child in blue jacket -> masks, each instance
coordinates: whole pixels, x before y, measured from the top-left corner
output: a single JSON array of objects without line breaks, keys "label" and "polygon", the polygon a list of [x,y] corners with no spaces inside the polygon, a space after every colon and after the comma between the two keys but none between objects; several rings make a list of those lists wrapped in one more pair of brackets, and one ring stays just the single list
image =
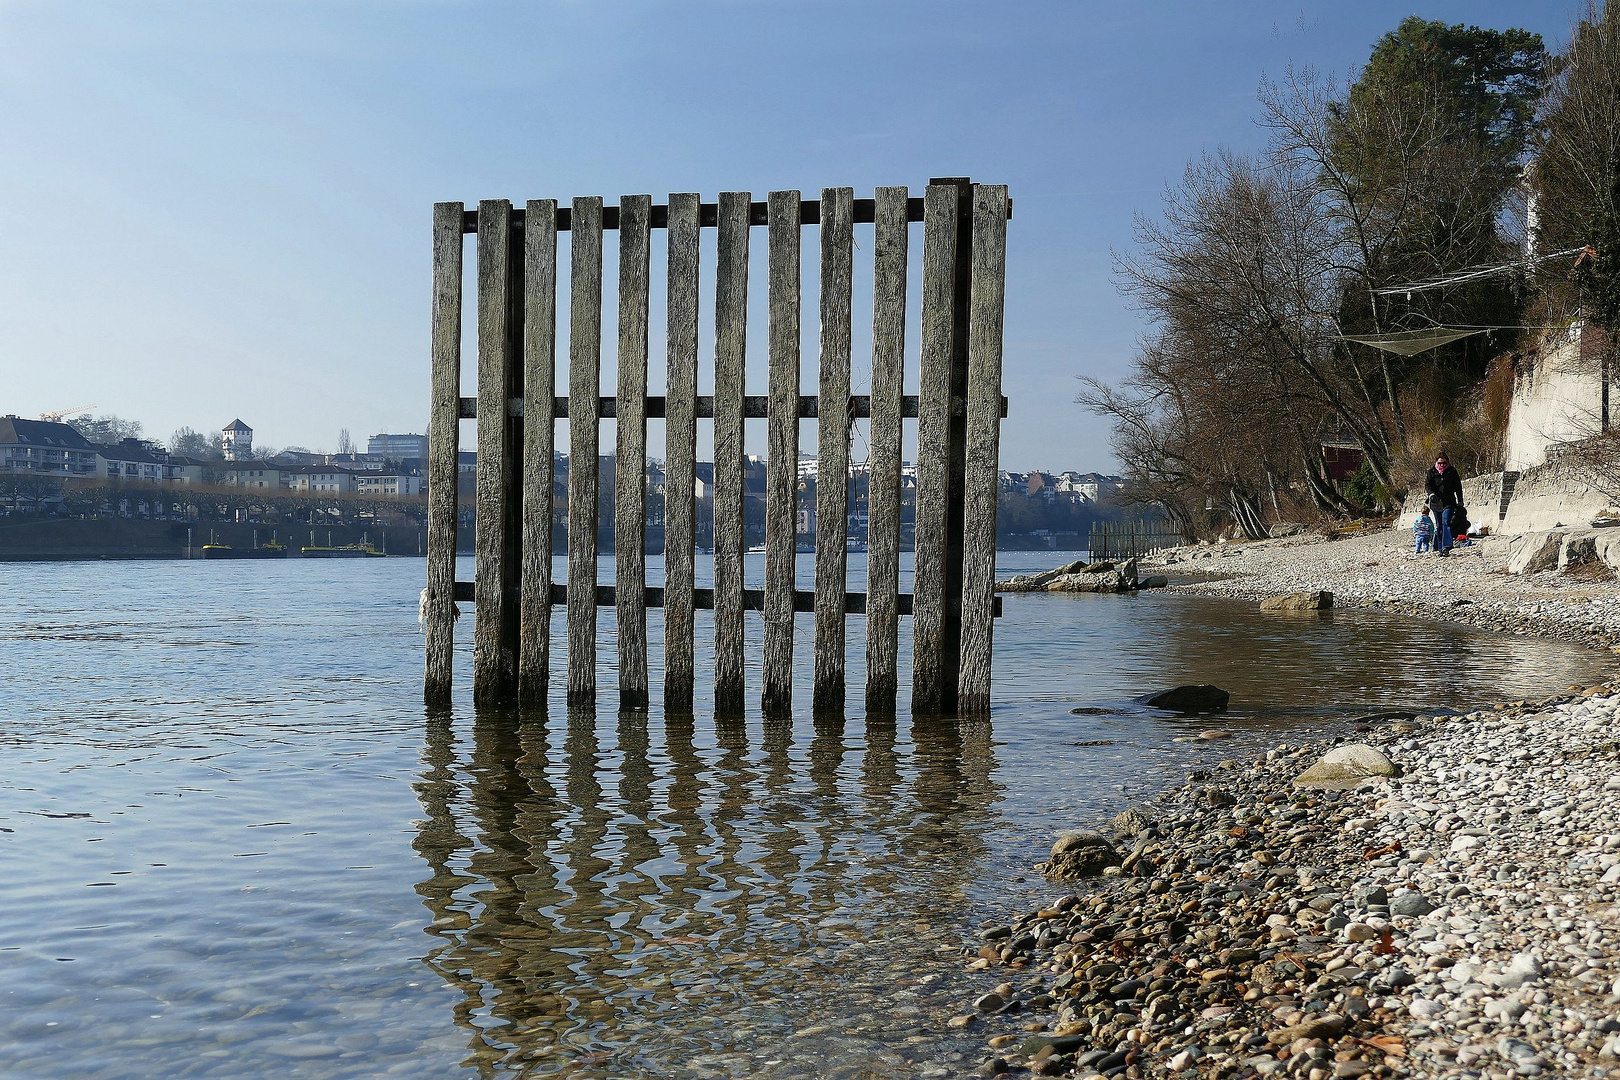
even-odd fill
[{"label": "child in blue jacket", "polygon": [[1431,549],[1434,535],[1434,525],[1429,507],[1424,506],[1414,523],[1413,530],[1416,547],[1416,553],[1422,553]]}]

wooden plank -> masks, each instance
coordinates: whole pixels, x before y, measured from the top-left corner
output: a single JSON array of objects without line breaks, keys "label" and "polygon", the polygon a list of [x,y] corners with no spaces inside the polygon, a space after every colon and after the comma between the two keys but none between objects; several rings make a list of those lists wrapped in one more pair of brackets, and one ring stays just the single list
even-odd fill
[{"label": "wooden plank", "polygon": [[[818,457],[816,503],[815,592],[818,598],[815,621],[813,707],[816,713],[842,713],[845,703],[845,672],[846,622],[843,604],[847,573],[848,479],[852,423],[848,414],[830,410],[818,423]],[[847,400],[850,392],[853,237],[853,190],[847,187],[822,190],[820,312],[819,397],[830,402]]]},{"label": "wooden plank", "polygon": [[699,195],[687,193],[669,195],[666,331],[667,353],[666,467],[664,626],[665,654],[664,710],[667,715],[686,715],[692,711],[695,676],[693,593],[695,575],[696,391],[697,387],[700,256]]},{"label": "wooden plank", "polygon": [[791,716],[794,618],[792,603],[795,579],[795,542],[800,374],[800,309],[801,305],[799,191],[778,191],[769,193],[768,254],[769,413],[766,469],[765,590],[762,678],[762,711],[766,717]]},{"label": "wooden plank", "polygon": [[596,695],[596,605],[591,601],[596,580],[599,419],[595,411],[600,392],[602,261],[601,197],[575,197],[572,208],[570,306],[570,398],[571,402],[568,531],[568,705],[593,707]]},{"label": "wooden plank", "polygon": [[524,432],[522,567],[520,590],[519,701],[528,708],[545,709],[549,678],[555,421],[552,413],[555,385],[557,231],[555,227],[555,200],[531,200],[526,207],[532,226],[525,230],[525,314],[523,386]]},{"label": "wooden plank", "polygon": [[462,295],[463,252],[462,203],[438,203],[433,210],[433,240],[431,360],[431,399],[428,432],[426,596],[423,611],[425,637],[424,702],[431,706],[447,706],[451,700],[454,624],[454,596],[457,522]]},{"label": "wooden plank", "polygon": [[953,186],[930,185],[925,196],[917,482],[914,542],[914,598],[913,710],[927,715],[943,712],[953,704],[946,701],[946,658],[944,654],[947,468],[951,399],[951,376],[957,224],[957,193]]},{"label": "wooden plank", "polygon": [[1007,188],[1003,185],[975,185],[973,208],[972,278],[968,349],[969,371],[966,425],[963,586],[961,610],[961,660],[958,712],[964,715],[984,716],[989,714],[991,685],[1000,409],[1002,369]]},{"label": "wooden plank", "polygon": [[478,300],[478,395],[482,417],[478,424],[478,461],[475,510],[476,607],[474,633],[474,702],[480,708],[507,706],[516,698],[516,633],[509,633],[511,599],[507,591],[509,545],[510,477],[519,466],[510,453],[512,418],[504,406],[514,391],[511,367],[513,340],[511,321],[510,203],[505,200],[485,200],[480,203],[477,248]]},{"label": "wooden plank", "polygon": [[620,591],[617,610],[620,710],[645,710],[648,705],[648,670],[646,612],[642,591],[645,585],[646,424],[650,236],[648,222],[650,195],[627,195],[620,198],[619,319],[617,370],[617,433],[615,467],[615,555],[616,581],[632,587]]},{"label": "wooden plank", "polygon": [[714,422],[714,540],[715,710],[718,717],[742,716],[744,709],[744,618],[743,614],[744,498],[743,458],[744,448],[743,399],[744,395],[749,241],[748,193],[721,193],[718,205]]},{"label": "wooden plank", "polygon": [[902,431],[906,301],[909,237],[906,214],[907,188],[878,188],[874,245],[874,292],[869,469],[868,597],[866,626],[867,664],[866,708],[869,714],[886,715],[894,712],[898,686],[898,614],[900,527],[902,491]]},{"label": "wooden plank", "polygon": [[[872,224],[876,219],[876,199],[855,199],[853,203],[853,221],[858,224]],[[814,200],[803,200],[800,207],[800,224],[815,225],[821,222],[820,204]],[[719,203],[699,203],[699,226],[706,228],[716,227],[719,216]],[[654,229],[665,229],[670,221],[668,206],[655,204],[650,209],[650,226]],[[748,220],[750,225],[766,225],[768,221],[768,203],[749,203]],[[924,218],[924,199],[912,198],[907,201],[906,212],[908,222],[922,222]],[[565,206],[555,210],[556,229],[569,232],[572,217],[570,208]],[[604,229],[613,230],[619,228],[619,214],[616,207],[604,207],[602,222]],[[470,234],[476,232],[476,213],[468,212],[465,216],[463,231]],[[525,223],[524,211],[518,209],[514,214],[516,227],[522,228]],[[1013,207],[1010,199],[1006,213],[1011,220]]]},{"label": "wooden plank", "polygon": [[[768,416],[768,396],[746,395],[743,399],[743,416],[749,419],[762,419]],[[871,417],[871,398],[867,395],[849,395],[846,410],[851,419],[866,419]],[[645,400],[646,418],[663,419],[667,417],[668,401],[663,395],[648,395]],[[820,414],[819,398],[814,395],[800,395],[798,409],[800,419],[817,419]],[[695,416],[700,419],[713,417],[714,397],[701,394],[695,398]],[[915,395],[902,395],[900,416],[915,419],[919,414],[919,398]],[[603,419],[617,417],[615,397],[601,395],[598,400],[598,416]],[[568,416],[568,396],[553,397],[552,417],[565,420]],[[476,398],[465,398],[461,400],[460,415],[462,419],[474,419],[477,415]],[[507,405],[512,416],[523,416],[523,398],[514,398]],[[1007,400],[1004,395],[1001,399],[1000,416],[1007,418]],[[965,404],[957,401],[952,407],[965,416]]]},{"label": "wooden plank", "polygon": [[[845,614],[869,615],[868,595],[861,593],[845,593],[843,602]],[[617,607],[617,588],[609,583],[594,586],[593,593],[597,607]],[[794,609],[796,613],[811,613],[815,611],[816,594],[812,591],[796,590],[793,595]],[[649,586],[642,589],[646,608],[653,609],[666,607],[666,591],[663,587]],[[764,611],[764,589],[744,589],[742,602],[744,610]],[[693,606],[699,610],[714,610],[714,589],[698,588],[693,590]],[[569,594],[567,584],[553,582],[551,589],[552,606],[566,606]],[[473,582],[455,582],[456,599],[471,602],[474,598]],[[900,593],[897,598],[898,615],[912,616],[913,598],[912,594]],[[993,617],[1000,618],[1002,614],[1001,598],[996,596],[993,607]]]}]

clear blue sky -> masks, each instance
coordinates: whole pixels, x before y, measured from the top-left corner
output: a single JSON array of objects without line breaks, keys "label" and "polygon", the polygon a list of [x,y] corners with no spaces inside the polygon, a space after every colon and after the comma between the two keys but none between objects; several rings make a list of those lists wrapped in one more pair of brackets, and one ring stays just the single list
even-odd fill
[{"label": "clear blue sky", "polygon": [[[1117,376],[1127,369],[1142,322],[1113,286],[1109,252],[1130,246],[1132,213],[1150,211],[1190,157],[1209,147],[1253,147],[1256,83],[1291,62],[1344,72],[1405,15],[1534,29],[1562,41],[1570,24],[1570,2],[1306,3],[858,2],[492,3],[409,0],[288,2],[0,0],[0,411],[26,415],[85,403],[142,421],[160,439],[182,425],[213,431],[240,415],[265,443],[331,449],[339,432],[423,431],[426,408],[430,205],[435,201],[645,192],[798,189],[925,183],[934,174],[1009,183],[1017,207],[1009,238],[1004,468],[1109,467],[1106,427],[1072,404],[1076,373]],[[751,329],[750,393],[764,393],[763,322]],[[814,386],[814,295],[806,305],[805,386]],[[660,328],[654,326],[654,369],[662,362]]]}]

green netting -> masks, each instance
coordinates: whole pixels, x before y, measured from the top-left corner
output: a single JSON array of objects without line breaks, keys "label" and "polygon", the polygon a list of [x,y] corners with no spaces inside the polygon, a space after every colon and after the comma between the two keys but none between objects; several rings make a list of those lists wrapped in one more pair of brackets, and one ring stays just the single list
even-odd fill
[{"label": "green netting", "polygon": [[1429,351],[1454,341],[1484,332],[1484,329],[1460,329],[1444,327],[1434,327],[1417,330],[1365,335],[1342,335],[1341,340],[1357,342],[1388,352],[1403,356],[1410,356]]}]

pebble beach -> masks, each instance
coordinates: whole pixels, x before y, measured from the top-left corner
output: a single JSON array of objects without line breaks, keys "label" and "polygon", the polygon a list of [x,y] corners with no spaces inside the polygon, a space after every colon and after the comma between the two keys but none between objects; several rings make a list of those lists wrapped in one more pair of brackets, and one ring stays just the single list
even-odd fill
[{"label": "pebble beach", "polygon": [[1315,533],[1251,543],[1218,544],[1174,549],[1141,559],[1142,571],[1169,575],[1176,590],[1251,599],[1298,591],[1326,590],[1334,594],[1336,606],[1372,606],[1422,617],[1447,619],[1489,630],[1579,641],[1598,648],[1620,648],[1620,582],[1601,564],[1567,574],[1552,570],[1520,576],[1508,573],[1508,537],[1487,536],[1444,557],[1416,552],[1406,530],[1382,530],[1332,541]]},{"label": "pebble beach", "polygon": [[[1537,699],[1482,703],[1460,716],[1391,711],[1362,717],[1331,738],[1280,744],[1192,772],[1185,783],[1095,829],[1062,836],[1044,869],[1053,891],[1042,907],[986,924],[962,948],[961,1009],[945,1022],[984,1038],[980,1075],[1249,1078],[1620,1076],[1620,681]],[[1341,540],[1307,537],[1180,550],[1146,560],[1188,591],[1252,598],[1303,590],[1331,590],[1337,607],[1371,605],[1503,631],[1568,638],[1606,649],[1620,643],[1620,586],[1592,575],[1506,575],[1506,541],[1491,539],[1443,559],[1411,553],[1406,537],[1388,532]],[[1323,758],[1372,764],[1316,785]]]}]

